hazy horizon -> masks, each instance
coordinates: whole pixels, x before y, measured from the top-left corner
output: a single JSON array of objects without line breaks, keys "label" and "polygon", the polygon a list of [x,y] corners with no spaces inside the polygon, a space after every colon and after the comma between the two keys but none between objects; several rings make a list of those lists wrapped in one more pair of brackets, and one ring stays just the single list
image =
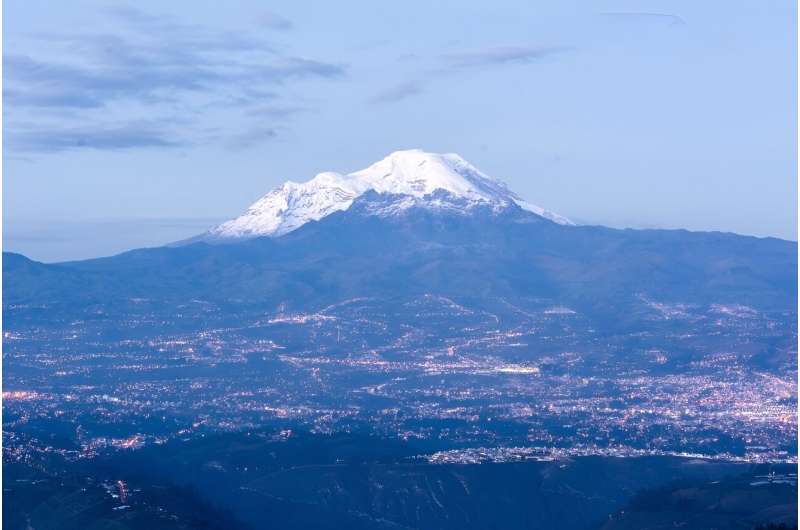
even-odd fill
[{"label": "hazy horizon", "polygon": [[[128,250],[161,246],[195,236],[220,223],[238,215],[241,211],[228,217],[206,218],[114,218],[77,220],[63,219],[57,220],[15,219],[12,224],[4,223],[3,251],[22,254],[31,259],[48,263],[88,259],[111,256]],[[713,231],[722,232],[726,230],[692,230],[679,226],[660,226],[608,221],[600,222],[566,216],[580,225],[600,225],[619,229]],[[777,236],[757,234],[738,234],[761,238],[769,238]],[[101,235],[100,239],[90,237],[86,234]],[[797,238],[777,238],[797,242]]]}]

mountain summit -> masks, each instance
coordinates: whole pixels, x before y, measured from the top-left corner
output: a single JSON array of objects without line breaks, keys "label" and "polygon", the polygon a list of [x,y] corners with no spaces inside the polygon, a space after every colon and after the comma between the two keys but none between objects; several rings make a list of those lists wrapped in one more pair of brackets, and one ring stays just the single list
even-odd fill
[{"label": "mountain summit", "polygon": [[[264,236],[276,237],[290,232],[311,221],[319,220],[335,212],[349,209],[354,200],[369,191],[384,194],[404,196],[406,200],[397,202],[395,208],[418,206],[433,208],[452,207],[455,203],[459,209],[468,210],[474,206],[488,206],[499,210],[514,205],[559,224],[574,224],[566,218],[525,201],[512,191],[501,181],[484,174],[457,154],[436,154],[415,149],[394,152],[363,170],[347,174],[324,171],[305,183],[287,182],[267,194],[250,206],[243,215],[218,225],[201,237],[208,239],[237,239]],[[442,196],[457,199],[457,202],[444,200]]]}]

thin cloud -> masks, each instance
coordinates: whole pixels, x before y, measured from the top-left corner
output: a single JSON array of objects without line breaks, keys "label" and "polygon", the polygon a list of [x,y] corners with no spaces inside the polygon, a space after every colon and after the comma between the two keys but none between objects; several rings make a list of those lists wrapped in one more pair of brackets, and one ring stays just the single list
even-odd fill
[{"label": "thin cloud", "polygon": [[475,51],[456,53],[446,55],[442,58],[448,67],[456,70],[499,65],[520,64],[530,63],[565,52],[569,48],[557,47],[496,47]]},{"label": "thin cloud", "polygon": [[294,25],[292,21],[274,12],[268,11],[264,11],[260,16],[258,20],[261,25],[275,30],[286,31],[293,29]]},{"label": "thin cloud", "polygon": [[571,50],[571,48],[561,47],[503,46],[452,53],[438,57],[442,65],[426,72],[425,81],[404,81],[373,96],[369,101],[374,104],[388,104],[404,100],[424,92],[428,84],[434,83],[439,79],[464,71],[476,69],[533,63]]},{"label": "thin cloud", "polygon": [[278,135],[277,131],[273,128],[266,127],[264,128],[255,128],[235,135],[227,139],[226,144],[226,148],[233,150],[246,150],[263,144],[268,141],[275,139]]},{"label": "thin cloud", "polygon": [[372,103],[379,104],[394,103],[422,93],[424,90],[422,86],[419,82],[404,82],[377,94],[370,100]]},{"label": "thin cloud", "polygon": [[[115,100],[126,99],[149,101],[163,92],[233,92],[242,96],[241,101],[247,102],[253,86],[270,85],[281,85],[293,79],[312,78],[336,78],[344,75],[342,66],[302,57],[281,57],[265,51],[262,63],[256,57],[237,59],[212,55],[228,50],[229,44],[224,49],[210,48],[188,52],[173,52],[168,44],[156,48],[114,38],[114,45],[107,44],[108,37],[100,36],[83,40],[82,45],[89,48],[84,57],[96,57],[91,63],[71,64],[21,55],[9,55],[4,58],[8,88],[5,93],[12,98],[11,103],[23,106],[56,106],[59,102],[64,106],[102,106]],[[239,53],[259,51],[251,48],[242,48]]]},{"label": "thin cloud", "polygon": [[280,120],[288,118],[298,114],[309,112],[311,109],[302,106],[290,105],[266,105],[254,109],[250,111],[251,114],[270,118]]},{"label": "thin cloud", "polygon": [[24,90],[8,89],[3,93],[4,103],[7,107],[36,107],[62,109],[68,108],[73,109],[87,109],[100,107],[104,104],[100,99],[90,94],[83,92],[71,90],[43,90],[35,92],[29,92]]},{"label": "thin cloud", "polygon": [[131,123],[117,127],[95,127],[88,129],[46,129],[22,131],[9,131],[4,139],[7,147],[13,151],[26,152],[59,152],[83,149],[110,150],[114,151],[141,148],[174,148],[187,145],[169,136],[159,127],[146,123]]},{"label": "thin cloud", "polygon": [[[17,52],[4,56],[4,93],[8,132],[14,135],[18,122],[49,124],[46,129],[16,131],[23,140],[9,145],[14,149],[45,152],[88,147],[114,149],[121,148],[171,146],[177,142],[169,141],[166,118],[178,113],[202,122],[208,110],[218,104],[241,113],[246,122],[250,110],[278,97],[283,87],[300,79],[335,80],[345,76],[344,66],[314,58],[293,56],[279,51],[259,35],[245,32],[220,31],[182,22],[174,17],[155,15],[128,6],[105,9],[113,29],[93,34],[51,34],[35,36],[52,52],[34,55]],[[140,130],[136,122],[142,111],[152,117],[153,123],[165,123],[165,128],[155,134],[125,136],[124,131]],[[103,131],[110,115],[116,117],[116,139],[105,143],[89,134],[93,126]],[[72,131],[74,141],[53,133],[51,121],[59,119],[56,131]]]}]

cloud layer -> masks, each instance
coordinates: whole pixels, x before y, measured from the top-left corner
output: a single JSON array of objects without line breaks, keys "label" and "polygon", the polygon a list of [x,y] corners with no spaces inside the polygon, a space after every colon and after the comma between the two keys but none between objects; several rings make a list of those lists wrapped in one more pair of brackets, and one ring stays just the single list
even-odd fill
[{"label": "cloud layer", "polygon": [[[239,138],[233,143],[252,145],[274,138],[276,131],[264,127],[262,113],[257,122],[248,124],[250,113],[270,101],[275,109],[296,107],[279,101],[291,83],[306,79],[331,80],[343,77],[345,72],[343,65],[288,54],[263,37],[264,32],[221,31],[184,23],[170,17],[158,16],[132,8],[113,8],[106,11],[113,33],[39,35],[37,39],[48,52],[36,55],[20,54],[12,44],[4,57],[4,100],[7,120],[6,145],[14,152],[46,152],[81,149],[171,148],[208,139],[208,135],[197,135],[188,131],[215,129],[214,112],[240,113],[242,122],[240,130],[219,134]],[[260,21],[260,27],[284,31],[292,30],[291,22],[273,13],[265,13]],[[290,118],[292,111],[270,115],[276,120]],[[242,143],[242,131],[255,130],[252,138]]]}]

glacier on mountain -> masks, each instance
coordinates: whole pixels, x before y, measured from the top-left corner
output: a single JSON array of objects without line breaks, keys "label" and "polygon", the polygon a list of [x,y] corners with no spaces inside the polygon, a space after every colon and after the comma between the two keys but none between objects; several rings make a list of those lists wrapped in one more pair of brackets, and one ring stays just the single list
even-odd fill
[{"label": "glacier on mountain", "polygon": [[483,173],[456,154],[437,154],[415,149],[395,152],[365,169],[347,174],[324,171],[305,183],[287,182],[270,192],[251,205],[243,215],[223,223],[211,229],[205,236],[212,239],[232,239],[265,236],[276,237],[290,232],[311,221],[319,220],[333,213],[349,209],[354,200],[369,190],[379,193],[408,196],[408,200],[397,203],[396,208],[418,206],[436,208],[442,204],[435,199],[437,190],[442,190],[458,198],[465,209],[479,205],[502,209],[515,204],[523,209],[560,224],[574,224],[566,218],[525,201],[512,191],[501,181]]}]

